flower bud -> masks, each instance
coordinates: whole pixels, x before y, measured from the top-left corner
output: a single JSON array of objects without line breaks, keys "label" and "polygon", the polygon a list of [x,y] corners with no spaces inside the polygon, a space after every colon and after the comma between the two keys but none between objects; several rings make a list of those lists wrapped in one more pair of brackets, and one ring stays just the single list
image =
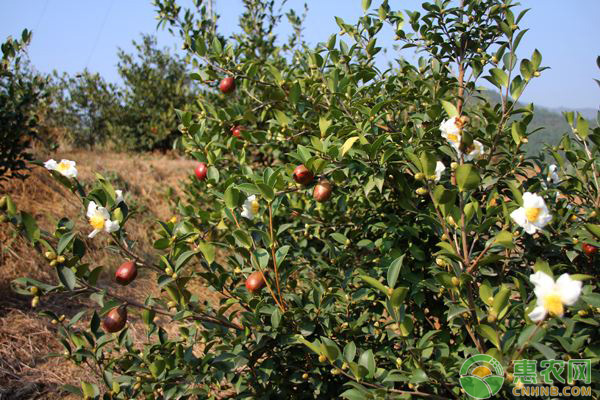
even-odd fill
[{"label": "flower bud", "polygon": [[450,165],[452,170],[456,170],[459,164],[456,162],[452,162]]},{"label": "flower bud", "polygon": [[58,264],[56,260],[52,260],[50,263],[50,266],[53,267],[54,267]]},{"label": "flower bud", "polygon": [[597,212],[596,211],[592,211],[589,215],[589,218],[595,218],[597,216]]},{"label": "flower bud", "polygon": [[446,219],[448,223],[449,224],[453,226],[456,226],[456,223],[452,215],[448,215]]},{"label": "flower bud", "polygon": [[534,77],[539,77],[541,75],[539,71],[535,71],[533,74]]},{"label": "flower bud", "polygon": [[61,255],[62,256],[57,256],[56,261],[58,263],[64,263],[65,261],[65,257]]},{"label": "flower bud", "polygon": [[6,196],[2,196],[4,197],[0,198],[0,209],[4,209],[5,208],[7,203],[7,199]]},{"label": "flower bud", "polygon": [[320,360],[318,361],[322,363],[327,361],[327,357],[325,355],[321,354],[318,359]]},{"label": "flower bud", "polygon": [[421,188],[416,189],[416,194],[419,195],[426,195],[427,193],[427,189],[423,187],[419,187]]},{"label": "flower bud", "polygon": [[437,257],[435,260],[436,264],[441,267],[444,267],[446,264],[445,260],[440,257]]},{"label": "flower bud", "polygon": [[303,379],[306,380],[309,378],[309,374],[308,373],[304,373],[302,376]]},{"label": "flower bud", "polygon": [[52,251],[48,251],[44,253],[44,255],[47,259],[52,260],[56,258],[56,253],[55,253]]},{"label": "flower bud", "polygon": [[35,296],[32,300],[31,302],[31,306],[32,308],[36,308],[39,304],[40,300],[40,298],[39,296]]},{"label": "flower bud", "polygon": [[460,279],[455,276],[451,278],[451,281],[454,286],[459,286],[460,284]]},{"label": "flower bud", "polygon": [[165,274],[170,275],[174,274],[173,273],[173,269],[171,267],[167,267],[165,270]]},{"label": "flower bud", "polygon": [[417,180],[423,180],[425,178],[425,174],[421,172],[417,173],[416,173],[414,177]]}]

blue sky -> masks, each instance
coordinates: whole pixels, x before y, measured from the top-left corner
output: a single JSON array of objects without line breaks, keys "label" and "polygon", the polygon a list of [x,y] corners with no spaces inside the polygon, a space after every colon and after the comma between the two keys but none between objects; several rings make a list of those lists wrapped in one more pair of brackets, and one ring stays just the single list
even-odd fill
[{"label": "blue sky", "polygon": [[[119,46],[128,51],[132,50],[131,41],[139,38],[141,33],[157,33],[160,45],[176,48],[181,44],[166,31],[156,32],[155,14],[150,0],[106,0],[100,1],[64,0],[3,0],[0,4],[0,39],[20,33],[23,28],[32,29],[34,34],[29,53],[32,64],[40,71],[49,72],[55,70],[75,73],[86,67],[113,81],[119,80],[116,70],[116,51]],[[535,47],[543,53],[543,65],[552,67],[526,89],[523,99],[548,107],[587,107],[598,108],[600,104],[600,89],[592,79],[600,79],[600,71],[596,66],[595,59],[600,53],[599,0],[523,0],[524,6],[533,8],[519,25],[530,29],[520,46],[520,55],[529,57]],[[362,14],[361,0],[307,0],[309,11],[306,22],[305,39],[312,44],[326,40],[329,35],[339,31],[334,19],[336,15],[352,23]],[[235,30],[241,9],[241,0],[213,0],[220,16],[220,30],[227,35]],[[414,0],[390,0],[390,6],[399,9],[418,9],[421,2]],[[393,35],[388,29],[381,34],[384,45],[391,46]],[[287,3],[301,12],[305,1],[291,0]],[[280,33],[287,34],[289,30],[285,19]],[[191,4],[191,0],[179,0],[184,5]],[[373,6],[381,2],[373,0]],[[406,57],[410,60],[412,56],[408,53]]]}]

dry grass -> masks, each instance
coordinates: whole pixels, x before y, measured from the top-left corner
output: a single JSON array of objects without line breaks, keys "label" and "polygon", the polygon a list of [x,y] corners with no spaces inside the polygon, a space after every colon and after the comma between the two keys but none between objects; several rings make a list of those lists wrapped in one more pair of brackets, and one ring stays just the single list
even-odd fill
[{"label": "dry grass", "polygon": [[[65,383],[78,385],[81,380],[97,381],[92,371],[81,368],[60,358],[47,358],[50,352],[62,352],[62,347],[56,339],[55,328],[47,319],[38,317],[37,311],[30,308],[30,298],[12,293],[9,282],[18,277],[25,276],[48,282],[55,280],[52,269],[44,258],[33,251],[23,239],[14,235],[10,227],[4,224],[0,226],[0,400],[37,398],[52,399],[69,398],[57,388]],[[111,180],[118,189],[123,189],[126,194],[126,200],[133,202],[141,212],[127,226],[129,237],[137,242],[136,252],[141,255],[151,255],[153,236],[149,227],[155,218],[168,219],[172,214],[165,191],[169,187],[176,188],[179,182],[187,177],[193,169],[194,162],[167,155],[139,155],[78,151],[51,155],[56,159],[65,158],[77,161],[80,180],[89,184],[97,171]],[[51,230],[56,222],[56,217],[65,216],[78,220],[85,232],[83,212],[73,195],[54,182],[43,168],[35,167],[27,181],[8,182],[0,190],[9,194],[19,209],[32,213],[42,230]],[[49,309],[68,318],[83,309],[95,306],[85,299],[77,299],[64,295],[43,297],[39,309]],[[87,256],[97,264],[115,268],[123,260],[102,248],[104,238],[98,237],[93,241],[87,241]],[[128,297],[142,299],[150,293],[158,294],[152,282],[153,277],[141,273],[139,278],[129,286],[115,291]],[[142,325],[134,316],[130,322],[130,332],[141,339],[145,335]],[[105,275],[103,285],[111,285],[109,277]]]}]

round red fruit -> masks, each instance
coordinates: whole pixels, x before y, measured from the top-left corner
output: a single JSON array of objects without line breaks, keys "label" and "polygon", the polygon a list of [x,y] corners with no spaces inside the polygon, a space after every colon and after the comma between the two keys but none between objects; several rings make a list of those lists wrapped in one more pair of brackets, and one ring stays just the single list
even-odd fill
[{"label": "round red fruit", "polygon": [[242,126],[237,125],[235,126],[234,126],[230,129],[233,136],[237,137],[235,138],[239,138],[241,137],[241,133],[244,129],[244,127]]},{"label": "round red fruit", "polygon": [[112,333],[117,332],[123,329],[127,321],[127,310],[125,306],[121,306],[111,310],[104,318],[102,321],[102,324],[105,331]]},{"label": "round red fruit", "polygon": [[293,178],[296,182],[300,184],[305,185],[309,183],[313,180],[314,176],[314,174],[307,168],[302,164],[297,166],[294,170],[293,174]]},{"label": "round red fruit", "polygon": [[133,281],[137,276],[137,268],[134,261],[127,261],[122,264],[115,272],[115,278],[116,282],[122,285],[127,285]]},{"label": "round red fruit", "polygon": [[196,167],[195,172],[196,177],[200,180],[203,181],[206,179],[207,175],[207,171],[208,171],[206,163],[202,162]]},{"label": "round red fruit", "polygon": [[219,90],[223,93],[227,94],[232,92],[236,89],[235,80],[233,77],[227,77],[222,80],[221,81],[219,85]]},{"label": "round red fruit", "polygon": [[593,257],[598,251],[598,247],[595,246],[587,243],[583,244],[582,248],[585,254],[589,257]]},{"label": "round red fruit", "polygon": [[247,277],[245,284],[246,287],[249,292],[255,294],[261,291],[261,290],[265,285],[266,283],[261,272],[260,271],[256,271],[251,274]]},{"label": "round red fruit", "polygon": [[324,202],[328,200],[331,196],[332,192],[332,186],[330,182],[326,179],[322,179],[315,187],[313,191],[313,198],[318,202]]}]

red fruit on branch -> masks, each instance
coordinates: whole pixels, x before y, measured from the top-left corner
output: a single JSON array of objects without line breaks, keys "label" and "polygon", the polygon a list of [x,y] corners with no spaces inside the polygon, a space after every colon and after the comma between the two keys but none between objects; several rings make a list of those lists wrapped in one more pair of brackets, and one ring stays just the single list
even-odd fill
[{"label": "red fruit on branch", "polygon": [[598,251],[598,247],[595,246],[587,243],[584,243],[582,247],[583,250],[585,254],[589,257],[593,257]]},{"label": "red fruit on branch", "polygon": [[321,179],[318,184],[314,188],[313,193],[313,197],[316,201],[320,202],[324,202],[328,200],[331,196],[332,192],[332,186],[329,181],[325,179]]},{"label": "red fruit on branch", "polygon": [[122,285],[127,285],[133,281],[137,276],[137,268],[134,261],[127,261],[122,264],[115,272],[115,278],[116,282]]},{"label": "red fruit on branch", "polygon": [[245,285],[248,291],[253,294],[260,292],[263,287],[264,287],[266,283],[260,271],[256,271],[250,274],[246,280]]},{"label": "red fruit on branch", "polygon": [[219,90],[223,93],[227,94],[232,92],[236,89],[235,80],[233,77],[227,77],[222,80],[221,81],[219,85]]},{"label": "red fruit on branch", "polygon": [[241,133],[244,129],[244,127],[239,125],[237,125],[230,128],[232,135],[236,137],[236,138],[240,138],[241,137]]},{"label": "red fruit on branch", "polygon": [[123,329],[127,321],[127,310],[125,306],[121,306],[111,310],[104,318],[102,321],[102,325],[105,331],[112,333],[117,332]]},{"label": "red fruit on branch", "polygon": [[206,179],[207,175],[207,167],[206,163],[202,162],[196,167],[195,172],[196,177],[200,180],[203,181]]},{"label": "red fruit on branch", "polygon": [[296,182],[300,184],[305,185],[309,183],[313,180],[314,176],[314,174],[307,168],[302,164],[297,166],[294,170],[293,174],[293,178]]}]

